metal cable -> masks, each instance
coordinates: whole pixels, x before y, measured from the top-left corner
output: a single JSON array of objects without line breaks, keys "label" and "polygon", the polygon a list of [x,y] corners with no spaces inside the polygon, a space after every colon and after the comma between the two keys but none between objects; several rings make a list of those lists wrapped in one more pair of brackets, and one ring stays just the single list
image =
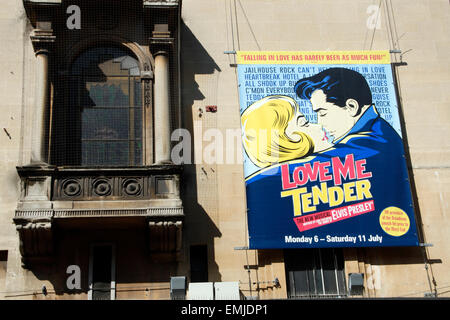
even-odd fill
[{"label": "metal cable", "polygon": [[370,50],[372,50],[373,42],[374,41],[374,37],[376,30],[376,25],[377,25],[380,14],[380,7],[381,9],[382,0],[380,0],[379,3],[377,14],[377,15],[375,23],[374,31],[373,32],[371,41]]}]

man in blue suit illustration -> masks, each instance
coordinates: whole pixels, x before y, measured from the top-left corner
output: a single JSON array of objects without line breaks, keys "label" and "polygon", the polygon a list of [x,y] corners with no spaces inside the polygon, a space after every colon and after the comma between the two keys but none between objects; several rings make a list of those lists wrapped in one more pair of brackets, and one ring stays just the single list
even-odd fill
[{"label": "man in blue suit illustration", "polygon": [[300,98],[310,100],[313,109],[317,114],[318,122],[329,135],[333,136],[334,147],[316,155],[326,156],[340,156],[351,153],[357,158],[379,155],[380,157],[393,156],[392,151],[401,157],[403,153],[403,146],[401,138],[398,134],[385,120],[381,118],[372,102],[372,94],[365,78],[358,72],[344,68],[330,68],[310,77],[299,80],[295,86],[295,91]]}]

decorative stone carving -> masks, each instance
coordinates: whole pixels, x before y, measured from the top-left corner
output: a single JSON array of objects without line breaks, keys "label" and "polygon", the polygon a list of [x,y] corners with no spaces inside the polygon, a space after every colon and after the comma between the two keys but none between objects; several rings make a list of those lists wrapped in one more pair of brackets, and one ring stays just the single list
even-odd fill
[{"label": "decorative stone carving", "polygon": [[23,257],[33,257],[48,256],[53,254],[53,248],[52,225],[50,220],[37,220],[39,221],[34,221],[16,225],[16,228],[19,233],[20,240],[20,251]]},{"label": "decorative stone carving", "polygon": [[[181,219],[184,215],[182,207],[169,207],[165,208],[159,207],[151,207],[153,208],[119,209],[56,209],[52,211],[53,217],[56,218],[85,218],[118,217],[124,217],[128,216],[145,217],[161,218],[161,219],[177,217]],[[21,214],[27,214],[26,212]]]},{"label": "decorative stone carving", "polygon": [[142,186],[142,182],[138,180],[144,180],[142,179],[130,178],[128,179],[123,179],[122,188],[122,189],[127,195],[132,196],[137,196],[141,194],[143,188]]},{"label": "decorative stone carving", "polygon": [[119,176],[101,177],[96,178],[89,175],[84,176],[74,176],[54,177],[53,182],[54,188],[51,200],[121,200],[133,199],[140,200],[148,200],[156,198],[175,198],[179,197],[178,186],[179,175],[158,175],[130,177],[123,175]]},{"label": "decorative stone carving", "polygon": [[149,221],[149,244],[150,252],[176,253],[181,250],[182,238],[182,220],[176,220],[174,221]]},{"label": "decorative stone carving", "polygon": [[141,73],[141,77],[144,82],[144,106],[146,109],[150,107],[152,102],[152,96],[151,79],[153,79],[153,72],[152,72],[149,64],[148,63],[144,63],[144,69]]},{"label": "decorative stone carving", "polygon": [[76,197],[80,195],[81,193],[82,188],[80,182],[76,179],[68,179],[62,183],[62,191],[64,194],[65,195],[69,197]]},{"label": "decorative stone carving", "polygon": [[112,191],[112,179],[110,178],[99,178],[94,180],[92,184],[93,190],[93,196],[97,195],[98,196],[102,197],[111,195]]},{"label": "decorative stone carving", "polygon": [[[60,168],[52,166],[35,165],[17,168],[22,184],[22,192],[17,207],[14,219],[20,240],[20,248],[24,265],[52,255],[54,243],[53,235],[54,221],[64,221],[65,226],[78,219],[96,219],[89,220],[106,226],[105,219],[116,220],[121,217],[126,221],[134,219],[140,223],[147,221],[150,229],[149,238],[151,245],[151,252],[175,253],[177,257],[181,247],[181,238],[182,222],[184,218],[183,208],[179,196],[179,178],[183,167],[175,165],[168,165],[131,168]],[[128,207],[124,207],[124,200],[136,200]],[[70,204],[84,202],[81,207],[75,208]]]},{"label": "decorative stone carving", "polygon": [[18,207],[19,209],[23,208],[40,210],[44,209],[51,208],[51,192],[52,176],[55,168],[53,166],[43,165],[45,166],[37,165],[30,165],[16,168],[21,179],[21,198]]},{"label": "decorative stone carving", "polygon": [[22,263],[24,267],[27,267],[28,263],[33,260],[45,258],[51,256],[54,250],[53,234],[52,229],[52,210],[24,210],[26,211],[17,210],[14,219],[20,240],[19,247],[22,257]]}]

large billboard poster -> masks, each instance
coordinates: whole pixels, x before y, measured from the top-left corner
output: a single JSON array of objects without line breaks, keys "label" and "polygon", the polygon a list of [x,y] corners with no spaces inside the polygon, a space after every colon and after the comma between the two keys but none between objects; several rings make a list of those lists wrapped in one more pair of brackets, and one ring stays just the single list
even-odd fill
[{"label": "large billboard poster", "polygon": [[251,249],[280,248],[405,246],[419,245],[402,138],[396,94],[388,51],[290,52],[242,52],[237,52],[240,107],[248,215],[249,245]]}]

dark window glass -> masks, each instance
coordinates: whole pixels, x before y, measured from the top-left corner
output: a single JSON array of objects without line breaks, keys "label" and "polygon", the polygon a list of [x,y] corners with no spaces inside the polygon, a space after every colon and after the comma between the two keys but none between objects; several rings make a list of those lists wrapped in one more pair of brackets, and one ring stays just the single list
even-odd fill
[{"label": "dark window glass", "polygon": [[344,265],[344,261],[343,257],[342,250],[335,249],[336,270],[337,281],[339,290],[339,294],[345,294],[347,289],[346,288],[345,278]]},{"label": "dark window glass", "polygon": [[0,292],[1,292],[5,291],[6,279],[7,265],[8,255],[8,251],[6,250],[0,250]]},{"label": "dark window glass", "polygon": [[295,249],[291,250],[285,250],[285,266],[288,282],[288,294],[289,298],[315,297],[326,296],[345,296],[346,292],[345,282],[344,263],[343,255],[341,249]]},{"label": "dark window glass", "polygon": [[208,270],[207,249],[207,245],[194,245],[196,246],[191,246],[190,251],[190,261],[191,277],[190,282],[208,282]]},{"label": "dark window glass", "polygon": [[60,85],[66,88],[67,99],[62,104],[61,108],[55,111],[54,128],[55,126],[54,142],[56,150],[55,160],[56,164],[90,166],[129,166],[142,165],[142,104],[140,74],[138,61],[125,50],[113,47],[96,47],[88,50],[81,54],[73,63],[69,75],[65,77]]},{"label": "dark window glass", "polygon": [[324,290],[326,294],[338,294],[337,287],[336,271],[335,258],[333,250],[325,250],[321,249],[320,252],[322,270],[323,276]]},{"label": "dark window glass", "polygon": [[321,268],[321,258],[319,252],[319,250],[310,250],[313,257],[312,264],[311,268],[315,278],[311,278],[314,283],[314,286],[315,290],[308,293],[306,294],[315,295],[320,295],[324,294],[324,284],[323,282],[324,280]]},{"label": "dark window glass", "polygon": [[6,262],[8,258],[8,251],[6,250],[0,250],[0,261]]},{"label": "dark window glass", "polygon": [[92,300],[111,300],[111,287],[112,275],[111,271],[112,267],[112,246],[94,246],[93,249],[93,255],[92,284],[93,288],[92,295]]}]

